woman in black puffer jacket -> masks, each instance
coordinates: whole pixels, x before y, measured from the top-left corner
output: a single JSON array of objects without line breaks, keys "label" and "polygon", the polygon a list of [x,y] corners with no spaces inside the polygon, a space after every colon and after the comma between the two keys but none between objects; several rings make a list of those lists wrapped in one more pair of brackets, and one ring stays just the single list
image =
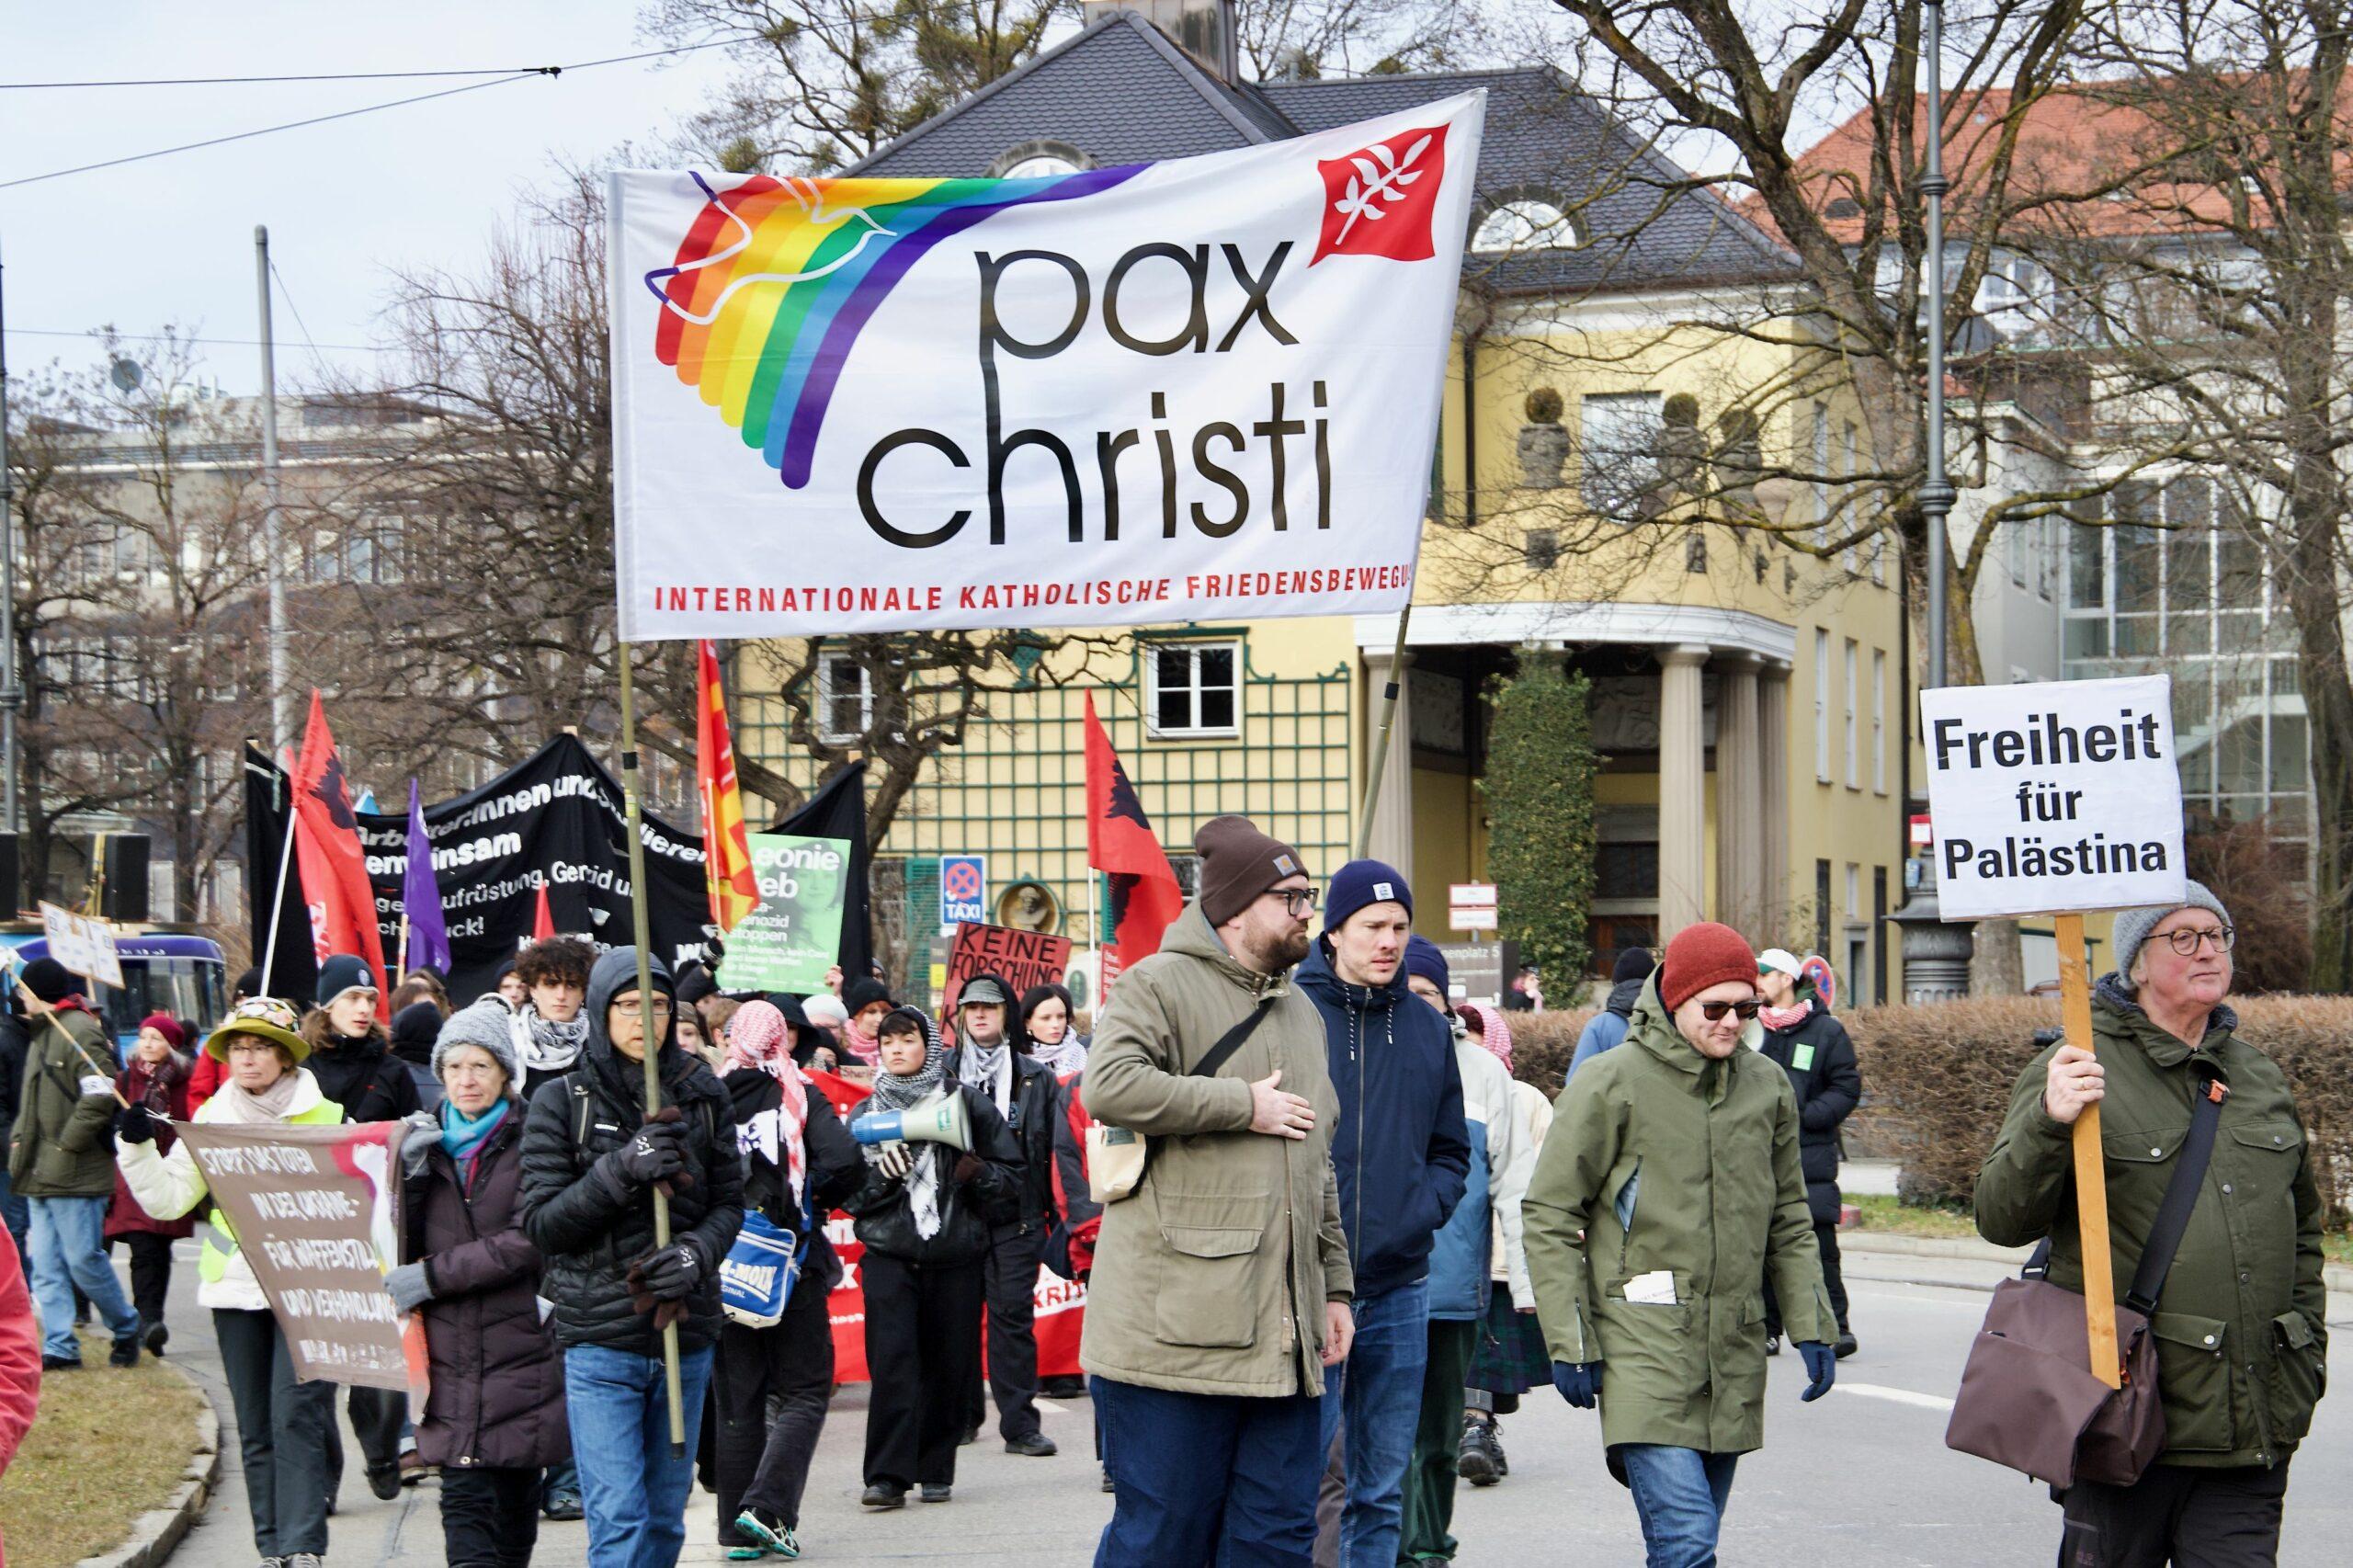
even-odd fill
[{"label": "woman in black puffer jacket", "polygon": [[[1768,949],[1760,956],[1758,986],[1765,1001],[1762,1053],[1784,1068],[1790,1078],[1800,1113],[1802,1165],[1824,1278],[1838,1324],[1837,1356],[1853,1355],[1858,1344],[1849,1329],[1847,1294],[1844,1287],[1836,1236],[1843,1199],[1837,1182],[1839,1127],[1859,1103],[1861,1085],[1857,1055],[1847,1031],[1821,1003],[1799,960],[1782,949]],[[1778,1352],[1780,1327],[1776,1297],[1769,1278],[1764,1286],[1769,1353]]]},{"label": "woman in black puffer jacket", "polygon": [[[693,1450],[721,1323],[719,1268],[742,1225],[744,1178],[727,1094],[705,1065],[673,1042],[670,976],[659,960],[650,960],[662,1112],[645,1119],[636,949],[617,948],[597,960],[586,989],[587,1041],[575,1068],[533,1093],[523,1138],[522,1221],[546,1262],[542,1293],[556,1304],[551,1324],[563,1357],[566,1407],[589,1532],[591,1562],[674,1563],[685,1539],[684,1512],[693,1476]],[[687,1453],[673,1454],[666,1409],[661,1325],[678,1324]],[[668,1187],[672,1242],[655,1246],[652,1187],[659,1181]]]},{"label": "woman in black puffer jacket", "polygon": [[523,1108],[517,1095],[522,1072],[505,1008],[493,1001],[464,1009],[442,1023],[428,1059],[442,1093],[436,1110],[417,1113],[403,1152],[408,1258],[386,1278],[396,1305],[423,1314],[431,1376],[429,1397],[417,1420],[419,1458],[442,1469],[441,1506],[446,1561],[456,1568],[522,1568],[535,1547],[542,1469],[569,1456],[562,1363],[537,1310],[541,1256],[519,1225]]},{"label": "woman in black puffer jacket", "polygon": [[903,1007],[881,1024],[875,1091],[852,1115],[906,1109],[949,1095],[961,1099],[970,1134],[970,1153],[936,1142],[892,1142],[869,1147],[866,1179],[846,1205],[865,1251],[862,1264],[867,1356],[872,1381],[865,1449],[866,1507],[900,1507],[909,1485],[920,1483],[926,1502],[947,1500],[952,1488],[957,1445],[965,1421],[965,1388],[978,1358],[984,1258],[991,1245],[992,1225],[1017,1221],[1024,1182],[1024,1152],[990,1098],[947,1077],[943,1050],[925,1016]]}]

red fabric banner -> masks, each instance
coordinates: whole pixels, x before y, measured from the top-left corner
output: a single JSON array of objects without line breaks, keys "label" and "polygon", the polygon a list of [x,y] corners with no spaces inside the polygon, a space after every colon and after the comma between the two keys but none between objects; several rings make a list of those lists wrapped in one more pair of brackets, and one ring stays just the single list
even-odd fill
[{"label": "red fabric banner", "polygon": [[391,981],[386,972],[375,904],[352,802],[319,692],[314,688],[300,760],[293,775],[293,801],[298,814],[297,858],[319,959],[341,953],[365,959],[377,981],[380,1017],[388,1018]]}]

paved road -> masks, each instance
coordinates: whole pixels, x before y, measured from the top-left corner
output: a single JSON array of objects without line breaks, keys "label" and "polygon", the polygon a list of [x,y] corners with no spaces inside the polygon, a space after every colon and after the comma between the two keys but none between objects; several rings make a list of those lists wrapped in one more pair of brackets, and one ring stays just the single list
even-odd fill
[{"label": "paved road", "polygon": [[[1773,1363],[1766,1450],[1743,1462],[1726,1525],[1725,1561],[1781,1568],[1955,1568],[2050,1562],[2055,1549],[2056,1511],[2040,1486],[1942,1447],[1945,1409],[1997,1266],[1934,1258],[1853,1256],[1848,1269],[1862,1353],[1841,1365],[1839,1389],[1812,1406],[1799,1403],[1800,1369],[1789,1356]],[[869,1517],[857,1506],[865,1392],[852,1388],[837,1398],[811,1482],[802,1533],[808,1561],[841,1564],[902,1563],[915,1560],[1064,1568],[1088,1563],[1111,1500],[1097,1491],[1086,1403],[1050,1407],[1046,1426],[1064,1453],[1049,1460],[1010,1459],[989,1440],[965,1450],[954,1502]],[[1639,1530],[1628,1495],[1606,1476],[1596,1420],[1545,1393],[1504,1425],[1513,1474],[1493,1490],[1464,1489],[1457,1518],[1462,1563],[1640,1563]],[[2343,1564],[2353,1532],[2353,1398],[2324,1403],[2316,1430],[2297,1459],[2282,1563],[2291,1568]],[[249,1568],[253,1559],[228,1408],[203,1316],[193,1304],[193,1258],[174,1278],[177,1359],[207,1382],[222,1412],[227,1455],[220,1497],[177,1553],[175,1568]],[[335,1568],[442,1562],[436,1489],[430,1483],[387,1505],[369,1495],[355,1459],[333,1528]],[[690,1511],[690,1562],[718,1562],[713,1500],[699,1493]],[[543,1528],[540,1562],[578,1562],[585,1555],[585,1531],[574,1524]],[[2353,1345],[2353,1301],[2332,1301],[2340,1345]]]}]

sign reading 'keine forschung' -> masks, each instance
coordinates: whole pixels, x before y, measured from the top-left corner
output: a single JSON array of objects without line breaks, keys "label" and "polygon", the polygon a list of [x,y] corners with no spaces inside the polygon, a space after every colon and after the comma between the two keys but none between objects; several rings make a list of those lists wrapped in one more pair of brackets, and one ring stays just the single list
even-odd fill
[{"label": "sign reading 'keine forschung'", "polygon": [[2118,679],[1936,688],[1920,693],[1941,914],[1948,920],[2131,907],[2179,902],[2185,892],[2181,790],[2171,715],[2168,676]]}]

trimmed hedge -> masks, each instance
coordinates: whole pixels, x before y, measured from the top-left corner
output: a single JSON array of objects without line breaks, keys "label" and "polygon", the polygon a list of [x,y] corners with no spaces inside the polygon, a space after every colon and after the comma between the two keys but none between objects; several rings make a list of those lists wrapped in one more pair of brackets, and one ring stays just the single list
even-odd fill
[{"label": "trimmed hedge", "polygon": [[[2060,1027],[2056,999],[1990,998],[1859,1010],[1841,1017],[1857,1045],[1865,1087],[1865,1111],[1894,1135],[1906,1202],[1969,1202],[1975,1179],[2004,1119],[2016,1079],[2038,1052],[2035,1031]],[[2313,1165],[2333,1222],[2342,1224],[2353,1210],[2353,997],[2290,995],[2234,998],[2242,1040],[2267,1053],[2288,1076],[2310,1140]]]}]

